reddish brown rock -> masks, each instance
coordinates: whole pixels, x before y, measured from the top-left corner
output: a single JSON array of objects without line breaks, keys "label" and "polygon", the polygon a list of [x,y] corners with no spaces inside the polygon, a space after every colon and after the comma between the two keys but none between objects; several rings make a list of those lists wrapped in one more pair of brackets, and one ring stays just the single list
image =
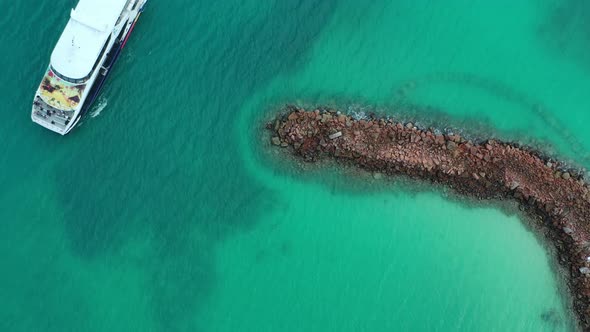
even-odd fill
[{"label": "reddish brown rock", "polygon": [[445,141],[444,136],[440,135],[436,135],[435,138],[435,143],[439,145],[444,145],[445,143]]},{"label": "reddish brown rock", "polygon": [[447,144],[447,149],[450,151],[455,151],[457,148],[457,144],[453,141],[448,141]]}]

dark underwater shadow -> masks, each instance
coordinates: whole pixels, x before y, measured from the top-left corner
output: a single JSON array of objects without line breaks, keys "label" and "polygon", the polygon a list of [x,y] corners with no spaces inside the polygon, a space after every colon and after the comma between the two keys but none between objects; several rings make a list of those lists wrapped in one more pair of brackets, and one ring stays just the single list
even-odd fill
[{"label": "dark underwater shadow", "polygon": [[548,7],[545,19],[539,26],[537,32],[539,38],[548,49],[557,55],[568,59],[576,63],[590,73],[590,2],[585,0],[561,0],[555,1]]},{"label": "dark underwater shadow", "polygon": [[[154,2],[145,12],[135,34],[151,34],[143,46],[131,41],[128,47],[148,60],[148,52],[164,57],[156,66],[141,67],[142,59],[128,68],[119,64],[103,94],[109,97],[109,107],[98,121],[80,128],[68,138],[79,142],[69,159],[60,164],[54,176],[62,204],[66,231],[72,252],[82,259],[109,265],[112,256],[125,255],[124,246],[133,240],[153,234],[149,257],[144,257],[136,267],[145,273],[146,293],[150,299],[156,328],[162,331],[198,330],[193,321],[200,306],[206,302],[215,286],[215,246],[231,234],[247,230],[254,226],[260,215],[275,205],[273,194],[261,184],[252,179],[241,166],[233,132],[237,111],[250,95],[278,74],[297,68],[336,8],[336,1],[277,1],[258,23],[235,21],[241,1],[192,3],[188,8],[191,14],[178,17],[175,13],[186,11],[185,4]],[[154,32],[174,18],[184,38],[182,47],[167,49],[177,42]],[[146,106],[136,110],[149,113],[133,114],[119,106],[127,98]],[[124,81],[117,75],[126,69],[134,74],[133,80]],[[165,53],[175,52],[171,62]],[[224,28],[218,31],[207,31],[213,27]],[[209,36],[200,39],[200,31]],[[171,86],[184,88],[168,91]],[[112,125],[123,121],[125,125]]]}]

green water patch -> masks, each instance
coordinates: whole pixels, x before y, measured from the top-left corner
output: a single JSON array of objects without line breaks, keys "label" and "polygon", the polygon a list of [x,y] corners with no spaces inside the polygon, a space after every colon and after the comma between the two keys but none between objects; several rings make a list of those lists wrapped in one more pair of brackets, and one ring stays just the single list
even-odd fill
[{"label": "green water patch", "polygon": [[[0,195],[0,203],[5,204],[16,201],[27,202],[28,204],[12,204],[10,208],[3,208],[0,213],[2,240],[0,246],[4,268],[0,280],[0,291],[6,299],[5,305],[0,308],[0,330],[7,331],[53,330],[60,331],[102,331],[106,330],[119,331],[139,330],[144,316],[149,313],[144,302],[137,300],[142,298],[142,279],[132,262],[116,262],[117,268],[112,268],[115,262],[87,262],[72,254],[68,247],[67,235],[59,223],[63,216],[50,178],[31,176],[28,180],[21,182],[20,186]],[[134,252],[140,252],[135,248]]]},{"label": "green water patch", "polygon": [[[218,249],[221,286],[207,308],[201,312],[201,319],[215,330],[227,332],[239,326],[248,329],[274,330],[279,326],[287,330],[331,330],[355,331],[362,327],[377,331],[397,329],[418,330],[484,330],[511,329],[547,331],[568,330],[569,316],[561,305],[559,293],[540,291],[555,287],[555,280],[547,266],[547,258],[536,241],[515,217],[507,217],[492,209],[466,209],[430,193],[409,194],[403,192],[351,195],[341,189],[328,187],[323,176],[321,185],[302,183],[297,179],[281,177],[273,182],[285,190],[280,192],[281,208],[263,217],[260,226],[227,242]],[[236,298],[231,295],[239,292],[248,296]],[[306,318],[295,320],[293,316]]]},{"label": "green water patch", "polygon": [[[229,1],[217,3],[176,3],[152,2],[144,13],[102,93],[109,106],[98,118],[84,118],[82,126],[63,139],[30,123],[28,114],[33,93],[40,78],[31,68],[48,65],[49,54],[67,18],[67,3],[59,10],[50,4],[42,5],[34,16],[37,21],[50,13],[56,29],[42,29],[40,34],[26,33],[23,46],[18,39],[10,40],[15,54],[35,54],[34,64],[23,64],[32,57],[15,58],[6,76],[21,77],[20,68],[26,68],[26,88],[18,89],[18,98],[5,103],[12,111],[23,109],[22,119],[12,118],[1,125],[12,144],[4,149],[2,180],[10,181],[11,186],[22,185],[28,171],[42,171],[45,182],[36,185],[52,189],[42,194],[54,198],[46,216],[49,229],[60,237],[54,240],[39,234],[39,244],[23,247],[23,253],[8,262],[15,270],[12,278],[29,271],[19,269],[17,262],[27,257],[34,264],[51,267],[38,283],[26,278],[27,287],[12,290],[10,294],[22,299],[19,312],[5,308],[1,311],[16,316],[7,330],[91,330],[184,331],[197,329],[193,316],[207,300],[216,284],[215,247],[228,236],[250,229],[273,201],[273,193],[250,177],[235,158],[239,153],[233,140],[234,117],[242,102],[259,87],[283,71],[288,72],[297,67],[336,6],[334,1],[303,1],[296,5],[288,2]],[[14,204],[41,212],[35,196],[2,196],[3,210]],[[56,316],[55,320],[29,317],[25,313],[37,299],[54,310],[47,316]],[[23,210],[15,209],[6,212],[15,222],[35,223]],[[61,250],[59,263],[42,254],[45,244],[49,255]],[[25,236],[18,228],[4,233],[7,238]],[[80,316],[71,318],[71,324],[65,319],[70,312]],[[46,297],[34,298],[47,287]],[[115,322],[124,320],[130,324],[114,326]],[[75,275],[66,277],[68,265]],[[43,168],[35,167],[34,163],[43,163]],[[43,44],[42,52],[34,49]],[[299,24],[309,18],[308,24]]]}]

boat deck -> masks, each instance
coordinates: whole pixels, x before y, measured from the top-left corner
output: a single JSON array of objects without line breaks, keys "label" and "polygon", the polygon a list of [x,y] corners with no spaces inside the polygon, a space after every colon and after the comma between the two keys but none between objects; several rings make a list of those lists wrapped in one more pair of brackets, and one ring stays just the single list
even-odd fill
[{"label": "boat deck", "polygon": [[75,111],[65,111],[57,109],[45,103],[42,99],[37,97],[33,104],[33,115],[39,120],[46,123],[57,127],[63,131],[71,121]]}]

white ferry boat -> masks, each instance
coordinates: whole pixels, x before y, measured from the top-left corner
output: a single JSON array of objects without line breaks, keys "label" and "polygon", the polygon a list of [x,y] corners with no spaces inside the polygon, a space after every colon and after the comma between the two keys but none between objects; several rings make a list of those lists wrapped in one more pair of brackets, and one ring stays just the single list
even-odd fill
[{"label": "white ferry boat", "polygon": [[146,4],[147,0],[80,0],[76,7],[71,12],[69,20],[51,55],[50,64],[34,98],[31,117],[33,122],[62,135],[69,133],[76,125],[88,110],[97,97],[108,75],[125,44]]}]

